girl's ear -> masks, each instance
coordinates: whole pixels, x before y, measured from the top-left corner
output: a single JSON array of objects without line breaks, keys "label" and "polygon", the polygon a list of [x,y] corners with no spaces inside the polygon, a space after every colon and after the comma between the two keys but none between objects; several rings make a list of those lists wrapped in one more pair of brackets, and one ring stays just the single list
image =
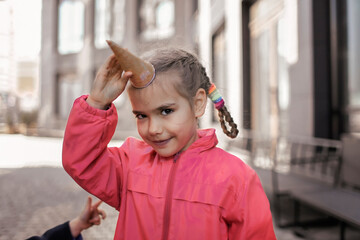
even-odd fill
[{"label": "girl's ear", "polygon": [[194,98],[194,109],[195,117],[199,118],[200,117],[205,113],[206,106],[207,102],[207,97],[206,92],[203,88],[199,88]]}]

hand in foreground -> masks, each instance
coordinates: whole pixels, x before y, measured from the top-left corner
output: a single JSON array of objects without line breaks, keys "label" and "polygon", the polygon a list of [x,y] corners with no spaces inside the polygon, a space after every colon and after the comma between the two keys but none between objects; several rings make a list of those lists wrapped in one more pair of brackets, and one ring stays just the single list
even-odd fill
[{"label": "hand in foreground", "polygon": [[110,55],[106,61],[100,68],[93,83],[90,95],[87,99],[88,104],[93,107],[100,109],[106,109],[124,90],[127,83],[129,79],[132,75],[132,72],[124,72],[117,60],[115,55]]},{"label": "hand in foreground", "polygon": [[92,205],[92,198],[89,196],[86,203],[85,207],[78,217],[77,217],[69,222],[71,223],[69,223],[72,236],[76,237],[84,230],[94,225],[100,225],[101,221],[101,219],[105,219],[106,218],[106,214],[103,210],[99,209],[98,210],[99,205],[103,202],[100,200]]}]

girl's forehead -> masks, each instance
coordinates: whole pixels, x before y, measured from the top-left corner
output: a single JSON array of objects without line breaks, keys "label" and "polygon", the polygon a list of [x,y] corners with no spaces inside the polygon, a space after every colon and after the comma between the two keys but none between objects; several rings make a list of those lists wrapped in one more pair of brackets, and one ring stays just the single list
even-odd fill
[{"label": "girl's forehead", "polygon": [[163,98],[164,100],[179,97],[180,95],[177,89],[178,84],[181,79],[179,75],[176,71],[168,71],[162,72],[156,74],[154,81],[150,85],[146,87],[141,89],[137,89],[131,86],[129,87],[128,92],[131,102],[138,101],[145,102],[154,101],[155,99],[160,100]]},{"label": "girl's forehead", "polygon": [[167,92],[177,91],[178,86],[181,82],[181,78],[179,74],[176,70],[168,70],[170,71],[160,72],[156,73],[156,75],[154,81],[148,86],[144,88],[138,89],[131,86],[130,86],[128,90],[129,94],[154,94],[154,92],[164,91]]}]

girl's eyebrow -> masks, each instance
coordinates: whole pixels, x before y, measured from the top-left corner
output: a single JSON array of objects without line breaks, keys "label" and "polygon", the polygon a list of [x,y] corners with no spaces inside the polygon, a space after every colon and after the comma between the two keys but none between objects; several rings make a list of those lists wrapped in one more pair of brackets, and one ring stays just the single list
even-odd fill
[{"label": "girl's eyebrow", "polygon": [[[176,105],[176,103],[168,103],[164,104],[156,108],[155,110],[160,111],[167,108],[174,107],[172,106]],[[132,113],[136,115],[139,114],[143,114],[143,112],[135,110],[131,111],[134,112]]]},{"label": "girl's eyebrow", "polygon": [[136,110],[132,111],[134,115],[142,114],[142,112],[138,111],[134,111]]},{"label": "girl's eyebrow", "polygon": [[157,110],[160,110],[172,107],[177,103],[166,103],[168,104],[164,104],[158,107]]}]

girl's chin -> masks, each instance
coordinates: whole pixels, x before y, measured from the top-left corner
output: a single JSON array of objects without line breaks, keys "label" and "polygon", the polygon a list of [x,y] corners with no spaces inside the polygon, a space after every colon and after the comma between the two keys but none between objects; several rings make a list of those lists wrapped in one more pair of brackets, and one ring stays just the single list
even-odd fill
[{"label": "girl's chin", "polygon": [[182,150],[179,150],[175,149],[163,148],[159,148],[153,147],[156,152],[162,157],[169,158],[167,157],[172,157],[177,154],[177,153]]},{"label": "girl's chin", "polygon": [[166,158],[174,156],[177,152],[172,152],[174,151],[168,152],[170,151],[165,151],[162,149],[155,149],[155,150],[161,157],[165,157]]}]

